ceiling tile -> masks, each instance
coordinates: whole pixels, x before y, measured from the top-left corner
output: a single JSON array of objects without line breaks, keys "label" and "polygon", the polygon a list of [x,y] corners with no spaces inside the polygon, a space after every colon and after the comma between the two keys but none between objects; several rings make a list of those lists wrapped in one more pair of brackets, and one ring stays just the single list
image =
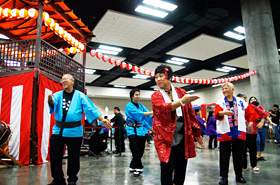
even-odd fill
[{"label": "ceiling tile", "polygon": [[195,59],[204,61],[205,60],[221,54],[239,47],[243,45],[241,44],[240,44],[215,37],[204,34],[201,34],[193,39],[168,52],[165,54],[176,56],[183,57],[191,59]]},{"label": "ceiling tile", "polygon": [[140,49],[142,48],[172,28],[174,26],[166,24],[146,19],[135,16],[122,13],[110,10],[109,9],[98,23],[93,32],[96,36],[90,41],[101,43],[131,48]]},{"label": "ceiling tile", "polygon": [[[93,57],[88,53],[86,53],[86,68],[102,70],[109,70],[116,66],[114,65],[113,65],[108,62],[103,62],[103,60],[101,59],[95,58],[97,57]],[[74,57],[73,59],[81,64],[83,64],[83,54],[81,53],[77,53]],[[122,61],[126,59],[123,57],[112,56],[108,55],[109,57],[113,57]]]},{"label": "ceiling tile", "polygon": [[130,86],[135,87],[141,85],[141,84],[149,82],[150,80],[139,79],[131,78],[130,78],[121,77],[109,83],[109,85],[119,85]]},{"label": "ceiling tile", "polygon": [[247,69],[249,69],[248,62],[248,57],[249,56],[245,55],[228,61],[221,63],[224,65],[226,65],[236,67]]},{"label": "ceiling tile", "polygon": [[220,72],[208,70],[203,69],[198,71],[197,71],[193,73],[191,73],[182,77],[187,78],[192,78],[207,79],[211,79],[226,75],[230,74],[228,73]]},{"label": "ceiling tile", "polygon": [[86,83],[90,83],[100,77],[102,75],[95,75],[85,74],[85,81]]}]

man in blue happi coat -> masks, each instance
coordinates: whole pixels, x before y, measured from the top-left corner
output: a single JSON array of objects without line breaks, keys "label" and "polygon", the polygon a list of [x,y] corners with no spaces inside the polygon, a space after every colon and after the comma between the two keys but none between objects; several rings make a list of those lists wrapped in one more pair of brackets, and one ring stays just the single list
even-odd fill
[{"label": "man in blue happi coat", "polygon": [[89,123],[90,123],[96,119],[100,120],[106,127],[110,128],[111,126],[108,121],[104,119],[100,112],[88,97],[83,93],[73,89],[74,81],[73,76],[69,74],[65,74],[62,78],[61,82],[64,90],[60,91],[48,96],[48,101],[50,109],[51,114],[55,113],[56,124],[54,125],[52,135],[50,141],[50,153],[51,169],[53,180],[50,184],[53,185],[62,185],[66,184],[64,177],[64,174],[62,170],[62,164],[64,145],[67,144],[68,154],[68,163],[67,172],[68,178],[67,180],[69,185],[71,184],[75,184],[78,179],[77,175],[79,171],[80,167],[80,149],[82,140],[83,132],[83,127],[81,121],[83,118],[83,111],[86,116]]},{"label": "man in blue happi coat", "polygon": [[139,103],[140,99],[140,90],[138,89],[131,89],[130,94],[131,102],[128,103],[125,108],[125,114],[127,118],[126,120],[127,124],[126,131],[127,129],[127,135],[129,139],[129,143],[130,149],[132,153],[133,158],[130,164],[130,172],[134,172],[134,175],[137,176],[141,173],[142,173],[144,167],[142,163],[141,159],[143,155],[145,146],[146,138],[145,136],[147,129],[151,129],[153,120],[152,115],[153,113],[149,111],[146,107]]}]

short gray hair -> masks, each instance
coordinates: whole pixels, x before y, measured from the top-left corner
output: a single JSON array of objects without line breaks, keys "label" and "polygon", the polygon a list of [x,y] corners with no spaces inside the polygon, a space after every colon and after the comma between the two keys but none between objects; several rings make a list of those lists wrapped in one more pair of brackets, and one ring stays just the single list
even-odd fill
[{"label": "short gray hair", "polygon": [[233,84],[229,82],[225,82],[222,86],[222,87],[227,86],[231,88],[232,91],[234,89],[234,85]]},{"label": "short gray hair", "polygon": [[238,92],[237,97],[240,97],[247,98],[246,94],[244,93],[239,93]]},{"label": "short gray hair", "polygon": [[74,81],[74,79],[73,75],[69,74],[64,74],[63,76],[67,75],[68,76]]}]

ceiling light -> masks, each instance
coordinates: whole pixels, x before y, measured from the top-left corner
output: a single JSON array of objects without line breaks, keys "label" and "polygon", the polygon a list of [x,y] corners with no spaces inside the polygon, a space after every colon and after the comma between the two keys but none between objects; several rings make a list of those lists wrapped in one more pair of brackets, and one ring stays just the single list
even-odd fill
[{"label": "ceiling light", "polygon": [[108,46],[104,45],[100,45],[99,48],[101,49],[113,51],[121,52],[123,49],[115,47]]},{"label": "ceiling light", "polygon": [[148,14],[154,16],[162,18],[166,17],[168,14],[168,13],[162,11],[156,10],[149,8],[139,5],[135,10],[136,11],[142,13]]},{"label": "ceiling light", "polygon": [[222,84],[214,84],[216,85],[212,85],[212,87],[216,87],[224,85]]},{"label": "ceiling light", "polygon": [[114,87],[122,88],[126,88],[128,86],[118,85],[114,85]]},{"label": "ceiling light", "polygon": [[187,63],[191,60],[185,59],[174,57],[172,57],[171,60],[175,61],[184,62],[182,63]]},{"label": "ceiling light", "polygon": [[89,69],[85,69],[85,73],[88,74],[92,74],[97,70]]},{"label": "ceiling light", "polygon": [[10,40],[8,39],[10,38],[2,34],[0,34],[0,39]]},{"label": "ceiling light", "polygon": [[143,3],[146,4],[161,8],[161,9],[170,10],[168,11],[173,11],[178,7],[177,5],[166,2],[159,0],[143,0]]},{"label": "ceiling light", "polygon": [[96,49],[96,52],[101,52],[103,54],[109,54],[114,55],[118,55],[119,52],[106,50],[102,49]]},{"label": "ceiling light", "polygon": [[237,68],[227,66],[223,66],[222,69],[224,69],[228,70],[233,71],[237,70]]},{"label": "ceiling light", "polygon": [[225,72],[230,72],[230,70],[221,68],[217,68],[216,70],[218,71]]},{"label": "ceiling light", "polygon": [[246,38],[244,37],[246,36],[240,35],[239,34],[229,31],[223,34],[225,35],[225,36],[233,38],[238,40],[242,40]]},{"label": "ceiling light", "polygon": [[241,26],[239,26],[235,28],[234,27],[234,31],[245,34],[245,28]]},{"label": "ceiling light", "polygon": [[183,65],[183,63],[181,62],[170,60],[166,60],[167,64],[168,63],[179,65]]},{"label": "ceiling light", "polygon": [[140,75],[138,74],[134,76],[133,77],[133,78],[144,79],[146,79],[150,77],[145,75]]},{"label": "ceiling light", "polygon": [[277,50],[280,51],[280,49]]},{"label": "ceiling light", "polygon": [[189,90],[191,91],[187,91],[188,94],[195,92],[194,90]]}]

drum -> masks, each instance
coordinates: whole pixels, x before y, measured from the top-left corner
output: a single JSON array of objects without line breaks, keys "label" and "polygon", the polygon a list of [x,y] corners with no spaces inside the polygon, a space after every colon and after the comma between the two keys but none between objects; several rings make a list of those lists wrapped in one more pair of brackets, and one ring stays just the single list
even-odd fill
[{"label": "drum", "polygon": [[10,138],[12,134],[11,130],[9,125],[2,121],[0,121],[0,147],[1,147],[5,146],[10,139]]}]

